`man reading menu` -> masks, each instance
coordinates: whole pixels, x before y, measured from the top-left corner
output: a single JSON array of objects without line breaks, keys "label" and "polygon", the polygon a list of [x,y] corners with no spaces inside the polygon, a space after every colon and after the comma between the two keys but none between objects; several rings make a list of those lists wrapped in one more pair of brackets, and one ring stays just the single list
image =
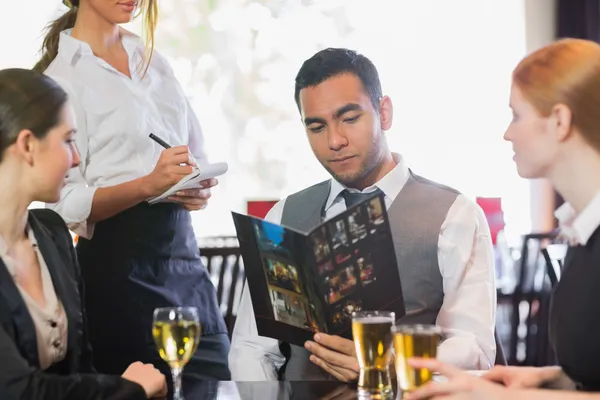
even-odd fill
[{"label": "man reading menu", "polygon": [[[330,174],[331,178],[292,195],[276,204],[265,219],[305,232],[343,211],[364,196],[379,191],[383,192],[390,223],[407,314],[398,322],[405,323],[436,324],[444,329],[444,339],[438,347],[438,359],[466,369],[489,369],[494,363],[496,348],[494,336],[496,301],[493,252],[488,224],[480,208],[456,190],[430,181],[412,173],[403,157],[389,150],[384,132],[392,126],[393,109],[390,98],[383,95],[376,67],[366,57],[346,49],[325,49],[305,61],[296,77],[295,98],[311,148],[318,160]],[[335,379],[351,381],[358,377],[358,365],[352,340],[318,332],[303,348],[258,335],[250,294],[246,285],[243,293],[233,334],[229,359],[232,379],[241,381],[272,380],[316,380]]]}]

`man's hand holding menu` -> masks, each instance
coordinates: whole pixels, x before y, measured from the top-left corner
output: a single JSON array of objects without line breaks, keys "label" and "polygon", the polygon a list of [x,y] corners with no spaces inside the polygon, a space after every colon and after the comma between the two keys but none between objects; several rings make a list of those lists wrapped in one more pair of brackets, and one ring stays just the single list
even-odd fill
[{"label": "man's hand holding menu", "polygon": [[357,381],[359,374],[359,366],[354,343],[352,340],[346,339],[339,336],[334,336],[323,333],[318,333],[314,335],[314,341],[306,341],[305,348],[312,353],[310,360],[315,364],[333,376],[340,381],[348,382]]}]

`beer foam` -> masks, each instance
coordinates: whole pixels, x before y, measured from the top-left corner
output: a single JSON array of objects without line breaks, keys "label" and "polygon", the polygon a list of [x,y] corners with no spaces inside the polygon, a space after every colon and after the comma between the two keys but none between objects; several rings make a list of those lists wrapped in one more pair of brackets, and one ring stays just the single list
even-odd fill
[{"label": "beer foam", "polygon": [[384,324],[386,323],[393,324],[394,320],[391,318],[384,316],[364,316],[366,317],[362,317],[354,318],[354,321],[359,322],[363,324]]}]

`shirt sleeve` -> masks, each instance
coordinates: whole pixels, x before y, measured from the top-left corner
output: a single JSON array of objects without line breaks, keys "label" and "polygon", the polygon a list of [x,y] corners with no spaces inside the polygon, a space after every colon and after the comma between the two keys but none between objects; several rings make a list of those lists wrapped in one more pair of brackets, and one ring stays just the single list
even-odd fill
[{"label": "shirt sleeve", "polygon": [[[285,358],[280,351],[278,340],[258,335],[255,317],[247,282],[245,282],[235,324],[232,335],[232,341],[228,360],[233,381],[272,381],[278,379],[278,371],[285,362]],[[285,199],[275,204],[264,220],[275,223],[280,223]]]},{"label": "shirt sleeve", "polygon": [[477,204],[460,195],[450,209],[439,235],[438,252],[439,267],[443,279],[444,301],[437,318],[437,324],[445,330],[446,336],[438,349],[438,359],[464,369],[489,369],[494,365],[496,349],[495,338],[496,291],[493,249],[488,223],[482,211]]},{"label": "shirt sleeve", "polygon": [[80,154],[81,162],[79,166],[70,170],[66,181],[66,185],[62,188],[60,199],[57,203],[47,203],[46,207],[52,209],[58,213],[65,221],[70,230],[79,235],[89,239],[93,236],[94,224],[87,223],[90,215],[94,196],[96,188],[88,185],[85,178],[85,174],[88,158],[88,133],[86,127],[86,117],[85,112],[70,82],[60,77],[50,76],[67,92],[68,98],[68,103],[72,109],[75,117],[75,123],[77,131],[75,135],[75,144]]}]

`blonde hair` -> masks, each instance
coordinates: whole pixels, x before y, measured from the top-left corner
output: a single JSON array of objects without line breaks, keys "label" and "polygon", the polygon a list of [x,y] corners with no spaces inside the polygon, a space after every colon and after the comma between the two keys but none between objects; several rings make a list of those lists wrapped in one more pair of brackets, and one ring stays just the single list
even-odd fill
[{"label": "blonde hair", "polygon": [[572,112],[572,126],[577,128],[586,141],[596,149],[600,151],[600,45],[591,41],[579,39],[561,39],[530,54],[519,63],[513,72],[513,82],[521,91],[526,100],[533,105],[540,115],[546,117],[550,115],[554,106],[558,104],[565,104]]},{"label": "blonde hair", "polygon": [[[42,56],[32,69],[39,72],[44,72],[56,57],[58,53],[58,49],[60,34],[63,31],[74,27],[76,21],[79,1],[72,3],[76,5],[71,7],[67,12],[54,21],[49,24],[46,29],[46,33],[41,50]],[[142,77],[146,73],[152,58],[154,50],[154,36],[156,27],[158,20],[158,0],[140,0],[138,10],[134,18],[143,15],[143,32],[145,47],[144,57],[142,64],[144,71]]]}]

